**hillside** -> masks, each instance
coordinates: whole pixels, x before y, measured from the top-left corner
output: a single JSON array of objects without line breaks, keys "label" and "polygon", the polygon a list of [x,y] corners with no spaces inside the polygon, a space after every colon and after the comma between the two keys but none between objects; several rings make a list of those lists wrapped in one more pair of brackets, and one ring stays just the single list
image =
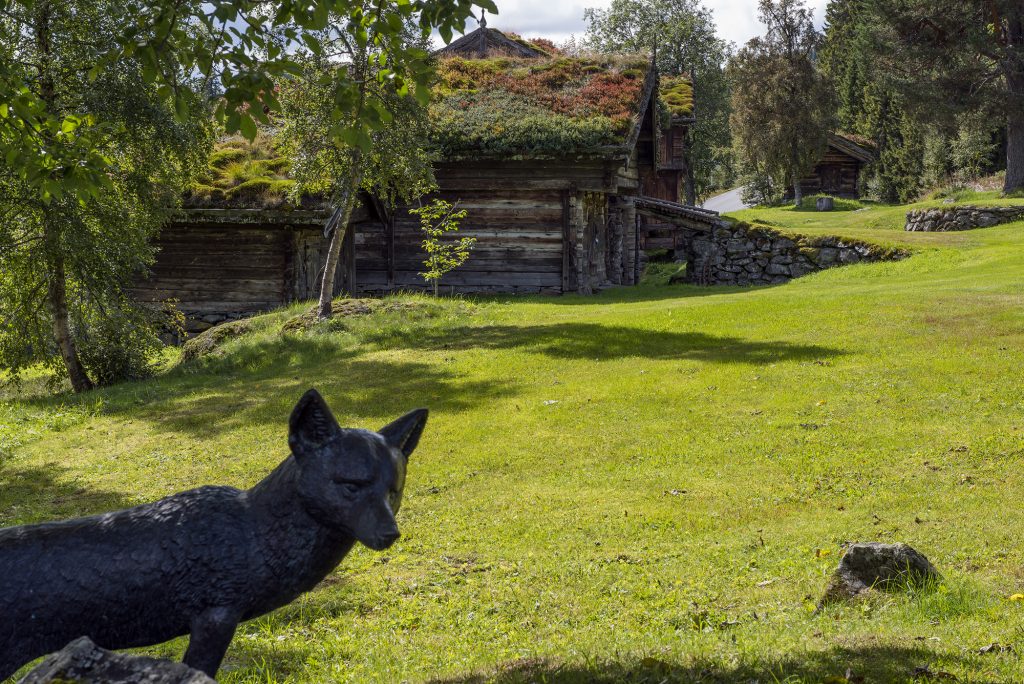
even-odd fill
[{"label": "hillside", "polygon": [[[417,405],[431,407],[430,424],[411,465],[401,514],[402,540],[385,554],[359,548],[313,593],[269,617],[240,626],[221,674],[222,682],[408,681],[413,682],[547,681],[908,682],[946,672],[962,681],[1023,681],[1024,551],[1019,541],[1024,522],[1024,385],[1024,222],[957,234],[903,234],[901,207],[829,214],[751,209],[742,218],[810,233],[837,233],[912,247],[909,260],[832,269],[780,286],[751,289],[645,285],[586,297],[450,300],[404,297],[347,305],[347,316],[305,332],[281,330],[304,306],[257,318],[244,336],[224,342],[200,360],[174,365],[156,379],[77,396],[49,394],[32,384],[0,405],[0,524],[9,525],[129,506],[204,483],[251,486],[285,456],[288,412],[305,388],[318,387],[344,425],[377,428]],[[812,616],[813,605],[848,540],[907,541],[929,556],[946,578],[934,591],[879,597]],[[184,640],[148,652],[180,657]]]}]

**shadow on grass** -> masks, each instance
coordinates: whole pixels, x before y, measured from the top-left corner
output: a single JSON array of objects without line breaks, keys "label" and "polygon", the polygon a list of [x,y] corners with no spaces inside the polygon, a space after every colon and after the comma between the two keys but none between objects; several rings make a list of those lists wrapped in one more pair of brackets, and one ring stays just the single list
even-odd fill
[{"label": "shadow on grass", "polygon": [[93,514],[128,507],[136,504],[121,493],[83,487],[73,480],[64,478],[65,469],[53,464],[43,467],[20,467],[5,463],[0,468],[0,527],[4,527]]},{"label": "shadow on grass", "polygon": [[498,349],[516,349],[563,359],[609,360],[634,357],[659,360],[695,360],[713,363],[767,363],[791,360],[815,360],[840,355],[842,351],[818,345],[804,345],[781,341],[761,342],[694,332],[650,331],[636,328],[582,323],[566,323],[538,326],[466,326],[440,333],[420,332],[405,337],[368,335],[366,340],[386,348],[414,348],[430,350]]},{"label": "shadow on grass", "polygon": [[[104,415],[121,415],[156,426],[162,430],[206,439],[227,430],[270,425],[280,426],[282,435],[295,402],[311,387],[318,389],[344,426],[348,416],[378,415],[391,419],[422,405],[441,412],[456,412],[513,392],[512,386],[494,381],[464,380],[443,365],[362,357],[366,350],[333,342],[330,338],[286,336],[249,344],[223,357],[211,357],[177,368],[163,376],[143,382],[125,383],[77,397],[54,396],[29,399],[25,403],[43,409],[77,401],[94,402],[101,397]],[[378,428],[382,425],[347,425],[351,427]]]},{"label": "shadow on grass", "polygon": [[702,286],[686,284],[646,284],[637,286],[624,286],[612,287],[590,295],[567,294],[558,296],[523,296],[511,297],[504,295],[496,295],[479,298],[488,301],[503,303],[514,303],[529,302],[569,306],[589,306],[636,302],[640,303],[688,299],[719,295],[752,293],[786,285],[751,285],[747,286],[727,285]]},{"label": "shadow on grass", "polygon": [[541,659],[515,661],[488,672],[475,673],[455,678],[433,680],[430,684],[523,684],[537,682],[552,684],[616,683],[627,682],[659,684],[664,682],[695,683],[716,683],[783,682],[815,684],[823,682],[903,682],[956,680],[935,665],[936,654],[922,647],[871,646],[860,648],[834,648],[826,651],[805,653],[778,660],[748,661],[727,665],[708,660],[700,660],[686,665],[674,664],[651,658],[635,662],[596,663],[584,666],[561,664],[556,661]]}]

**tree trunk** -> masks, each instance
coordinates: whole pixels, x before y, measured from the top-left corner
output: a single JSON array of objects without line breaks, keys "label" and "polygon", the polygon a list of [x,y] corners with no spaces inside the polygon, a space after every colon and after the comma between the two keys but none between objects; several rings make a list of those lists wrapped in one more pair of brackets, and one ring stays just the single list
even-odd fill
[{"label": "tree trunk", "polygon": [[47,297],[51,310],[53,336],[65,365],[74,392],[90,391],[94,386],[81,363],[78,355],[76,343],[71,331],[70,318],[67,302],[66,273],[63,255],[60,250],[58,231],[53,227],[50,221],[45,219],[45,239],[49,260],[49,271],[47,285]]},{"label": "tree trunk", "polygon": [[1004,188],[1004,193],[1009,193],[1024,190],[1024,112],[1015,112],[1010,115],[1007,130],[1007,167]]},{"label": "tree trunk", "polygon": [[692,168],[688,163],[684,179],[685,200],[687,205],[696,206],[695,181]]},{"label": "tree trunk", "polygon": [[347,187],[342,191],[340,200],[341,216],[334,228],[331,237],[327,259],[321,284],[317,316],[318,320],[324,320],[332,317],[332,303],[334,295],[334,280],[344,240],[349,229],[349,223],[354,206],[362,180],[361,157],[357,150],[353,155],[353,161]]},{"label": "tree trunk", "polygon": [[[43,238],[48,264],[47,285],[47,299],[52,315],[51,326],[55,343],[60,353],[74,392],[90,391],[94,386],[80,361],[76,343],[72,334],[67,299],[67,278],[59,228],[49,214],[56,209],[51,206],[43,211]],[[48,112],[55,112],[57,99],[53,74],[50,18],[52,11],[50,2],[45,1],[38,4],[34,21],[35,38],[40,62],[39,97],[46,103]]]},{"label": "tree trunk", "polygon": [[[1004,192],[1009,193],[1024,190],[1024,110],[1020,107],[1011,107],[1007,123],[1007,163]],[[1024,73],[1014,77],[1008,76],[1007,80],[1011,96],[1015,97],[1015,102],[1024,103]]]},{"label": "tree trunk", "polygon": [[686,150],[684,156],[684,161],[685,167],[683,181],[685,200],[686,204],[696,207],[695,179],[692,160],[692,135],[688,129],[686,136]]},{"label": "tree trunk", "polygon": [[802,193],[802,189],[800,179],[796,177],[796,174],[793,174],[794,178],[793,182],[794,196],[794,205],[798,207],[802,206],[803,197]]}]

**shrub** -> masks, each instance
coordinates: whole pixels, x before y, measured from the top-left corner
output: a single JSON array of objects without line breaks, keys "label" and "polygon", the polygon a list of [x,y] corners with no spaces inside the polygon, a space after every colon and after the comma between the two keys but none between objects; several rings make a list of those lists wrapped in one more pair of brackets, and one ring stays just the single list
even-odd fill
[{"label": "shrub", "polygon": [[157,334],[159,328],[177,324],[178,316],[170,317],[172,311],[156,312],[142,308],[129,302],[123,302],[117,307],[112,309],[108,307],[102,311],[94,310],[76,315],[75,328],[89,332],[78,337],[78,349],[81,362],[97,385],[105,386],[125,381],[142,379],[150,376],[154,369],[153,363],[157,353],[163,346]]}]

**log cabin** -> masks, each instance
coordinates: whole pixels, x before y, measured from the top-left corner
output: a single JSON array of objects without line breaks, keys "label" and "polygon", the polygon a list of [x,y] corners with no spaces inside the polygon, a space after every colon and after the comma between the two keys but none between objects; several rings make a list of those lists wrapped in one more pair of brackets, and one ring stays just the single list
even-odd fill
[{"label": "log cabin", "polygon": [[[688,128],[693,122],[692,88],[687,78],[661,78],[649,57],[614,55],[565,56],[546,40],[528,41],[481,24],[479,28],[437,53],[438,80],[430,113],[438,196],[469,212],[459,232],[478,240],[468,262],[441,280],[442,293],[589,294],[606,287],[638,283],[647,241],[661,239],[676,225],[708,230],[718,219],[714,213],[679,204]],[[137,295],[148,302],[175,298],[195,329],[317,296],[327,243],[322,232],[332,209],[315,198],[288,200],[287,161],[259,153],[237,139],[213,154],[210,171],[246,160],[264,169],[266,177],[245,180],[207,178],[193,189],[179,218],[163,229],[151,275],[137,286]],[[403,206],[389,207],[365,192],[348,226],[334,290],[356,296],[425,289],[420,221]]]},{"label": "log cabin", "polygon": [[[850,135],[834,133],[829,135],[825,153],[809,175],[800,180],[801,188],[804,197],[819,194],[848,199],[860,199],[860,174],[864,167],[874,160],[874,155],[866,142],[855,141]],[[793,199],[793,190],[788,189],[785,199]]]}]

